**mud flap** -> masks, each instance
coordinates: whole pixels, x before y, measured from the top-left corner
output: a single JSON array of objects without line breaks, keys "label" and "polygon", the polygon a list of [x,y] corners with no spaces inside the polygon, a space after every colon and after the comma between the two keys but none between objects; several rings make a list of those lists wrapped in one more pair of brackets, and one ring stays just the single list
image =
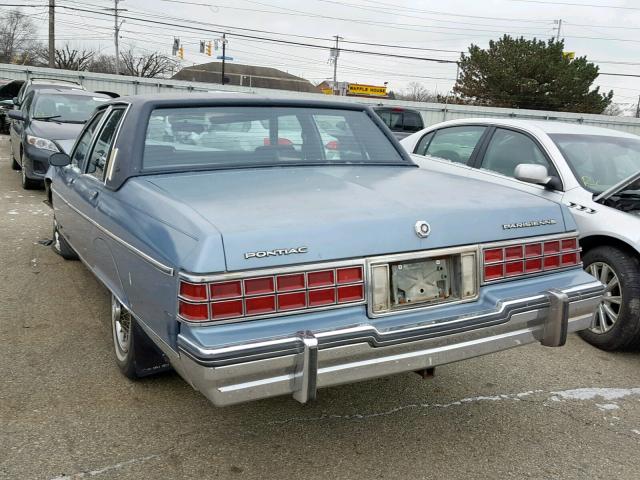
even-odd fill
[{"label": "mud flap", "polygon": [[171,370],[172,368],[168,359],[166,356],[147,335],[136,321],[133,324],[135,338],[134,343],[136,364],[135,367],[137,376],[142,377],[151,375],[162,372]]}]

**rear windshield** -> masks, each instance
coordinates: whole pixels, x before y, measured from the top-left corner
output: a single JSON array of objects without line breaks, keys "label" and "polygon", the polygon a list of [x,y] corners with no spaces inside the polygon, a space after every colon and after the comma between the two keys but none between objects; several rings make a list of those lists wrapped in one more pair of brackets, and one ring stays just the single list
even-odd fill
[{"label": "rear windshield", "polygon": [[405,110],[400,109],[396,110],[388,109],[380,109],[375,111],[387,126],[393,131],[408,132],[415,132],[425,128],[421,117],[419,113],[415,111]]},{"label": "rear windshield", "polygon": [[151,113],[146,135],[143,163],[145,169],[177,169],[206,167],[227,168],[249,166],[331,164],[403,164],[407,163],[385,135],[364,111],[318,108],[274,107],[251,107],[213,107],[159,108]]}]

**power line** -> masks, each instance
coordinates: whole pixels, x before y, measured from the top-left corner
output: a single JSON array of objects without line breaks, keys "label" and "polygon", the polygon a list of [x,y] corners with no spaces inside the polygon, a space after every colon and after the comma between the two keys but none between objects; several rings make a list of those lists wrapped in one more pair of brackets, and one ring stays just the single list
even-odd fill
[{"label": "power line", "polygon": [[[393,15],[402,17],[449,23],[453,23],[457,25],[467,25],[489,27],[505,28],[505,25],[494,25],[483,23],[474,23],[455,20],[447,20],[428,17],[416,16],[415,13],[409,14],[405,14],[399,13],[399,11],[416,12],[427,12],[432,15],[436,12],[411,8],[400,8],[394,5]],[[360,10],[365,10],[374,12],[377,14],[381,13],[379,7],[367,5],[357,4],[334,0],[317,0],[319,1],[343,7],[354,8]],[[553,21],[532,21],[517,19],[504,19],[510,23],[506,28],[513,28],[513,22],[522,22],[551,24]],[[528,26],[522,26],[518,25],[517,28],[538,28],[542,25]],[[491,18],[481,17],[490,20],[503,21],[499,18]],[[382,4],[392,6],[392,4],[385,4],[381,2],[372,2]],[[466,17],[464,14],[457,17]],[[164,1],[172,1],[170,0],[161,0]]]},{"label": "power line", "polygon": [[[312,48],[327,49],[330,47],[321,45],[264,37],[253,35],[226,32],[222,30],[209,29],[198,27],[174,24],[157,20],[143,19],[120,14],[120,18],[160,25],[183,28],[182,29],[220,34],[225,33],[236,37],[257,39],[269,42],[300,46]],[[341,49],[341,51],[354,53],[397,58],[402,58],[440,63],[458,63],[454,60],[428,57],[422,57],[370,51],[351,49]],[[80,8],[61,5],[61,7],[69,10],[87,12],[107,16],[113,16],[113,13],[94,11]]]},{"label": "power line", "polygon": [[602,5],[594,4],[578,3],[559,1],[530,0],[508,0],[513,2],[534,3],[538,4],[551,5],[575,6],[584,7],[599,8],[616,9],[629,10],[640,11],[640,7],[633,7],[610,5]]},{"label": "power line", "polygon": [[[153,18],[170,19],[175,21],[188,22],[208,26],[212,25],[229,29],[248,31],[258,33],[262,33],[280,35],[289,37],[293,37],[325,41],[330,41],[331,39],[323,37],[304,35],[299,35],[288,33],[276,32],[268,30],[253,29],[233,26],[226,26],[214,24],[209,24],[205,22],[194,21],[190,19],[154,14],[143,11],[134,11],[136,15],[148,16]],[[370,42],[366,42],[354,40],[344,40],[343,43],[392,48],[404,50],[429,51],[460,54],[460,50],[440,49],[422,47],[395,45]],[[78,4],[84,6],[90,5],[100,8],[100,6],[88,4],[71,0],[64,0],[68,3]],[[160,0],[169,2],[178,0]]]},{"label": "power line", "polygon": [[[481,19],[502,21],[506,21],[510,22],[517,21],[525,23],[549,23],[549,20],[537,20],[517,18],[499,17],[483,16],[463,14],[430,10],[410,8],[393,3],[371,0],[367,0],[367,3],[372,4],[376,4],[397,9],[406,9],[404,10],[424,13],[428,13],[434,15],[446,16]],[[318,0],[318,1],[330,3],[336,3],[332,0]]]},{"label": "power line", "polygon": [[[341,51],[352,53],[378,56],[401,59],[435,62],[445,64],[456,64],[456,61],[446,59],[395,54],[384,52],[375,52],[363,50],[351,49],[341,49]],[[264,41],[279,44],[294,46],[326,50],[330,47],[321,45],[253,35],[243,34],[234,32],[228,34],[234,36],[252,41]],[[151,24],[201,32],[214,33],[225,33],[224,31],[183,25],[144,18],[139,18],[127,15],[122,15],[121,18],[125,18],[136,22],[140,22],[144,25]],[[72,11],[78,11],[111,17],[115,14],[104,12],[96,11],[64,5],[61,5],[57,8],[63,8]],[[599,74],[605,76],[627,77],[632,78],[640,78],[640,74],[634,74],[614,72],[600,72]],[[20,3],[6,4],[2,7],[43,7],[40,5],[36,5]],[[374,46],[390,46],[387,44],[374,44],[371,42],[360,42],[364,44],[370,43]],[[277,32],[268,32],[277,35],[285,35]],[[617,63],[612,61],[604,61],[601,63]],[[448,79],[444,77],[435,77],[437,78]],[[633,41],[630,38],[624,40]],[[251,29],[242,29],[246,31]]]}]

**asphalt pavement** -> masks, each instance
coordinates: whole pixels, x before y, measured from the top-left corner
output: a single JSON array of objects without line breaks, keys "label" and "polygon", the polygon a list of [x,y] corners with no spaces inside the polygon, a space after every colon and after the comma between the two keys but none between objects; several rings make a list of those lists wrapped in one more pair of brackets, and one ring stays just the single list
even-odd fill
[{"label": "asphalt pavement", "polygon": [[533,345],[438,368],[434,380],[425,380],[412,373],[320,390],[317,402],[302,406],[288,396],[225,408],[215,408],[173,372],[134,383],[121,375],[113,359],[108,294],[82,263],[65,261],[41,242],[51,238],[52,215],[42,191],[23,191],[19,173],[11,170],[7,137],[1,136],[0,149],[0,479],[258,479],[492,479],[521,478],[532,479],[640,479],[640,354],[602,352],[572,334],[566,347],[554,349]]}]

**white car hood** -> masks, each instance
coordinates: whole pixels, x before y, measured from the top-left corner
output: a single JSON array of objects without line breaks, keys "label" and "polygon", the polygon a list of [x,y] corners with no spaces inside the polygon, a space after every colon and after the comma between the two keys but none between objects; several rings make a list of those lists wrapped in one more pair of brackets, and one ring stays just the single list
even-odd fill
[{"label": "white car hood", "polygon": [[[629,189],[629,187],[640,179],[640,171],[624,179],[603,192],[594,197],[594,201],[599,202],[599,201],[608,199],[612,196],[617,194],[624,190]],[[640,189],[640,185],[639,184],[637,189]]]}]

